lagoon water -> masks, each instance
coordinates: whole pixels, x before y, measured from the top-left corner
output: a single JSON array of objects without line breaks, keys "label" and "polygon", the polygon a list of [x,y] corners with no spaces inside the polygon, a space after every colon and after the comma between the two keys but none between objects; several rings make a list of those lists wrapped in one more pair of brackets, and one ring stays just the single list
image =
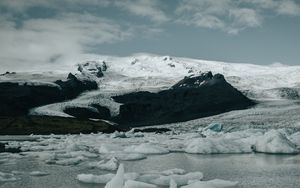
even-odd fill
[{"label": "lagoon water", "polygon": [[[203,172],[204,176],[204,180],[216,179],[216,178],[239,182],[238,187],[245,188],[251,188],[255,187],[260,188],[264,187],[277,188],[289,187],[294,188],[300,187],[300,155],[278,155],[256,154],[228,154],[206,155],[198,155],[182,153],[171,153],[164,155],[150,155],[147,159],[135,161],[130,161],[124,162],[126,172],[144,172],[154,170],[165,170],[175,168],[182,168],[188,172],[199,171]],[[20,171],[19,180],[12,182],[0,183],[1,188],[63,188],[103,188],[104,184],[92,184],[80,183],[76,178],[77,174],[83,173],[102,174],[110,173],[107,171],[102,171],[98,169],[90,169],[80,165],[76,166],[68,166],[48,165],[33,158],[27,157],[13,162],[0,164],[0,168],[2,172]],[[37,177],[29,175],[29,172],[37,170],[49,173],[49,175]]]}]

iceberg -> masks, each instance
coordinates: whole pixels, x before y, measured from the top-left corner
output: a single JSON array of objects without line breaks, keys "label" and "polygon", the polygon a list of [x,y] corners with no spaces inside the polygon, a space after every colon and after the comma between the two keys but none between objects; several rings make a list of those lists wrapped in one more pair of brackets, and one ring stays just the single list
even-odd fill
[{"label": "iceberg", "polygon": [[252,151],[249,143],[246,143],[239,139],[225,138],[221,136],[222,137],[215,137],[197,138],[190,141],[187,145],[185,152],[195,154],[211,154],[230,153],[251,153]]},{"label": "iceberg", "polygon": [[110,181],[115,175],[116,174],[109,174],[101,175],[85,174],[78,174],[77,176],[77,180],[79,180],[81,182],[85,183],[89,183],[104,184]]},{"label": "iceberg", "polygon": [[254,150],[257,152],[267,153],[280,154],[294,154],[299,153],[300,150],[298,149],[297,149],[296,145],[287,138],[281,131],[275,130],[271,130],[267,132],[264,135],[257,139],[257,140],[254,146]]},{"label": "iceberg", "polygon": [[120,164],[116,174],[105,186],[105,188],[124,188],[124,165],[122,164]]}]

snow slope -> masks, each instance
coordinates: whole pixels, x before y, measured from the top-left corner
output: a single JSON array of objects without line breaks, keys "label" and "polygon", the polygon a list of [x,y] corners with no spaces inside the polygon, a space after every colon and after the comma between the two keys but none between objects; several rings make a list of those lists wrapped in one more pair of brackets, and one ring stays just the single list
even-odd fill
[{"label": "snow slope", "polygon": [[[145,90],[155,92],[168,88],[180,80],[184,77],[202,72],[212,71],[214,73],[220,73],[224,75],[227,81],[240,90],[249,97],[256,100],[277,99],[300,99],[299,95],[300,87],[300,66],[274,65],[257,65],[219,62],[177,57],[150,55],[152,54],[134,54],[136,55],[125,57],[106,56],[94,55],[88,55],[80,57],[79,60],[81,66],[87,62],[93,62],[82,71],[84,75],[96,80],[99,84],[99,90],[86,93],[71,101],[57,104],[53,104],[37,108],[32,110],[32,114],[41,114],[67,116],[67,114],[62,113],[64,107],[77,106],[92,108],[89,104],[96,103],[109,108],[113,116],[117,115],[120,104],[114,102],[110,96],[136,91]],[[104,63],[106,65],[104,73],[104,77],[98,78],[95,76],[93,70],[95,66],[102,67]]]}]

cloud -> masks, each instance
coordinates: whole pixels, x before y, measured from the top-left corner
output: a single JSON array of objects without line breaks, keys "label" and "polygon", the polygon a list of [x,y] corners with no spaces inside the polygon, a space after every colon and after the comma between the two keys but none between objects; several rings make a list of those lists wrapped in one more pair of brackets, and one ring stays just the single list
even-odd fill
[{"label": "cloud", "polygon": [[289,0],[285,1],[281,1],[283,2],[279,3],[277,11],[280,14],[293,16],[297,16],[300,15],[300,6],[293,1]]},{"label": "cloud", "polygon": [[236,34],[245,29],[250,28],[260,27],[263,23],[267,13],[268,12],[279,15],[298,16],[300,13],[300,5],[296,3],[292,0],[221,0],[223,1],[215,0],[181,0],[177,7],[176,12],[177,17],[176,22],[182,24],[195,26],[201,28],[205,28],[219,30],[232,34]]},{"label": "cloud", "polygon": [[156,0],[124,0],[120,1],[116,1],[115,0],[114,5],[135,15],[138,16],[146,17],[150,19],[155,22],[159,22],[160,23],[168,21],[169,19],[166,15],[161,9],[160,11],[160,2]]},{"label": "cloud", "polygon": [[[82,54],[96,51],[98,46],[130,40],[133,36],[146,37],[150,37],[161,33],[164,30],[148,24],[133,24],[126,20],[114,20],[110,17],[106,18],[98,14],[104,8],[118,8],[135,15],[146,17],[158,24],[167,20],[162,11],[158,10],[158,1],[147,1],[143,0],[133,1],[123,1],[122,9],[117,1],[109,0],[53,0],[49,1],[43,0],[2,0],[0,3],[0,9],[6,10],[0,13],[0,71],[16,69],[20,70],[48,64],[58,64],[65,60]],[[44,8],[54,10],[54,14],[47,16],[30,16],[30,8]],[[143,36],[139,35],[143,32]]]},{"label": "cloud", "polygon": [[130,13],[134,15],[144,17],[156,22],[160,23],[165,22],[169,20],[164,11],[161,10],[161,1],[157,0],[121,0],[123,1],[117,0],[48,0],[50,1],[44,0],[25,0],[27,1],[19,0],[0,0],[0,6],[5,7],[13,11],[18,12],[24,12],[28,9],[32,7],[43,7],[50,8],[58,10],[64,10],[73,11],[83,7],[87,8],[89,7],[96,8],[111,7],[115,7],[119,9]]},{"label": "cloud", "polygon": [[107,43],[112,43],[124,40],[130,38],[132,33],[130,29],[127,29],[109,20],[86,14],[65,13],[53,18],[41,19],[33,19],[23,20],[21,27],[16,27],[16,23],[7,18],[2,18],[0,21],[1,28],[0,33],[0,53],[1,65],[8,64],[19,64],[36,65],[42,63],[46,63],[58,61],[61,58],[67,57],[84,53],[88,51],[96,45]]},{"label": "cloud", "polygon": [[243,3],[246,3],[251,4],[257,7],[257,9],[263,9],[272,11],[281,15],[294,16],[299,16],[300,14],[300,5],[293,0],[239,0]]},{"label": "cloud", "polygon": [[10,11],[19,12],[26,12],[26,10],[32,7],[43,7],[55,9],[60,10],[69,10],[76,9],[79,7],[85,6],[96,7],[105,7],[109,5],[110,4],[110,0],[1,0],[0,2],[0,6],[9,9]]}]

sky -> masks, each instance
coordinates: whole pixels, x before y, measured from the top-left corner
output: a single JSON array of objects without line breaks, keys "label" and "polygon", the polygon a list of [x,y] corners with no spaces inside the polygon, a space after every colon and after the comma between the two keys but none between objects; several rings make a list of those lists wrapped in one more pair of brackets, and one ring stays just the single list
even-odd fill
[{"label": "sky", "polygon": [[0,69],[14,70],[42,65],[52,65],[61,63],[72,57],[88,53],[108,55],[126,56],[141,52],[183,57],[239,63],[268,64],[279,63],[293,65],[300,65],[300,0],[0,0]]}]

